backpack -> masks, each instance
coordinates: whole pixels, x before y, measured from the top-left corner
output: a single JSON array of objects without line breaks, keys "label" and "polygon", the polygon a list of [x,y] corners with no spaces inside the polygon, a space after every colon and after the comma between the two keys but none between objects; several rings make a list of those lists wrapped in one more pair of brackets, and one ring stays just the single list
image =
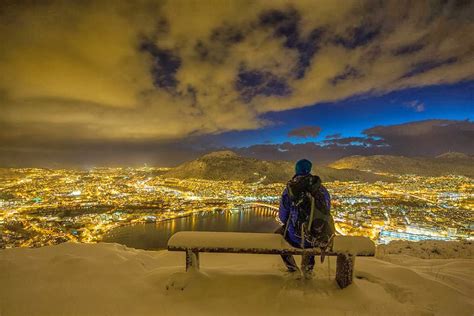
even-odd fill
[{"label": "backpack", "polygon": [[327,204],[321,183],[321,179],[317,176],[309,175],[303,176],[296,176],[287,183],[287,189],[291,203],[297,210],[297,217],[296,221],[292,223],[295,228],[295,235],[301,239],[301,247],[304,248],[305,241],[314,247],[318,247],[324,250],[325,249],[332,246],[332,242],[335,231],[334,222]]}]

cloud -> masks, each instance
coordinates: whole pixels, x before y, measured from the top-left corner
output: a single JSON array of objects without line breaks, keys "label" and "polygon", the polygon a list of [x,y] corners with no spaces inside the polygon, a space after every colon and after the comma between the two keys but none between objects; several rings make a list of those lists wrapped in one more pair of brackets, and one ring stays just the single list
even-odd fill
[{"label": "cloud", "polygon": [[323,141],[323,144],[327,146],[358,146],[371,147],[375,147],[390,146],[382,139],[378,139],[370,137],[344,137],[346,138],[341,138],[327,139]]},{"label": "cloud", "polygon": [[403,155],[413,156],[417,155],[424,156],[429,156],[438,155],[450,151],[462,152],[470,154],[474,154],[474,148],[473,144],[474,134],[474,123],[468,120],[463,121],[453,120],[426,120],[421,121],[389,126],[378,126],[365,130],[363,133],[369,137],[376,137],[382,139],[389,147],[391,152]]},{"label": "cloud", "polygon": [[436,156],[450,151],[466,153],[472,155],[474,151],[473,141],[474,137],[474,123],[470,121],[444,120],[425,120],[396,125],[372,127],[364,131],[365,137],[332,138],[319,142],[309,142],[302,144],[293,144],[288,142],[280,144],[263,144],[237,149],[241,154],[258,158],[274,160],[295,160],[306,157],[318,163],[327,163],[343,157],[354,155],[393,155],[416,156]]},{"label": "cloud", "polygon": [[150,142],[167,143],[195,135],[210,135],[227,131],[257,129],[274,123],[261,118],[265,113],[298,108],[317,103],[335,101],[363,93],[380,94],[403,88],[456,82],[473,77],[472,22],[473,2],[446,1],[432,2],[413,1],[401,6],[398,1],[345,1],[343,6],[332,1],[153,1],[115,2],[93,1],[53,1],[21,2],[3,1],[0,5],[0,105],[2,112],[0,119],[0,133],[9,146],[17,147],[24,143],[41,148],[52,147],[58,142],[85,143]]},{"label": "cloud", "polygon": [[314,138],[318,136],[322,129],[318,126],[302,126],[304,127],[300,127],[290,130],[288,133],[288,137],[309,138],[309,137]]},{"label": "cloud", "polygon": [[[19,147],[14,135],[0,135],[0,165],[6,166],[59,167],[91,167],[100,165],[119,166],[128,165],[137,166],[147,164],[166,166],[175,166],[187,160],[191,160],[206,153],[218,150],[231,149],[242,155],[266,160],[297,160],[304,156],[318,164],[329,163],[340,158],[353,155],[393,155],[416,156],[435,156],[451,151],[474,155],[474,147],[471,142],[474,137],[474,125],[473,121],[439,120],[426,120],[403,124],[384,126],[375,126],[364,131],[365,137],[342,137],[326,139],[320,142],[310,142],[295,144],[289,142],[274,144],[270,142],[239,148],[228,148],[212,140],[212,136],[192,136],[185,140],[173,141],[135,140],[113,140],[106,143],[95,140],[72,142],[65,140],[59,135],[64,130],[64,126],[58,126],[53,130],[59,136],[51,139],[42,139],[40,134],[34,138],[23,141]],[[77,133],[81,133],[81,125],[74,126],[70,125],[70,129]]]},{"label": "cloud", "polygon": [[412,109],[416,112],[421,112],[425,111],[425,106],[424,102],[417,100],[412,100],[414,101],[405,102],[404,105]]},{"label": "cloud", "polygon": [[342,137],[342,134],[340,133],[334,133],[336,134],[331,134],[326,136],[325,139],[337,139]]},{"label": "cloud", "polygon": [[295,161],[300,159],[303,157],[310,159],[317,164],[323,164],[328,163],[343,157],[354,155],[364,155],[376,153],[383,155],[384,151],[380,149],[373,149],[369,151],[366,147],[352,145],[348,146],[328,145],[321,144],[314,142],[309,142],[301,144],[295,144],[287,142],[280,144],[260,144],[242,148],[235,148],[233,149],[242,155],[267,160],[290,160]]}]

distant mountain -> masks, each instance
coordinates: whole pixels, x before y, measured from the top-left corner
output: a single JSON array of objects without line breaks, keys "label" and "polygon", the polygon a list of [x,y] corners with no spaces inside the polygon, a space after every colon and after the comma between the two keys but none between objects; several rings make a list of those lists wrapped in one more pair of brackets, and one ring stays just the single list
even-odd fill
[{"label": "distant mountain", "polygon": [[458,159],[463,160],[472,158],[474,158],[466,154],[457,152],[448,152],[437,156],[436,158],[439,159]]},{"label": "distant mountain", "polygon": [[474,157],[460,153],[455,153],[451,152],[432,158],[418,157],[412,158],[400,156],[381,155],[367,156],[352,156],[340,159],[328,166],[338,169],[354,169],[363,171],[399,174],[415,174],[425,176],[439,176],[451,174],[468,176],[469,177],[474,177]]},{"label": "distant mountain", "polygon": [[[193,178],[215,180],[240,180],[246,182],[254,182],[261,181],[265,183],[270,183],[285,182],[293,176],[294,172],[294,163],[286,161],[268,161],[244,157],[238,155],[231,151],[220,151],[205,155],[197,159],[183,164],[165,173],[165,177],[184,178]],[[385,177],[357,170],[340,170],[328,167],[315,166],[313,172],[321,177],[323,181],[362,181],[366,182],[385,181],[390,181],[390,178]]]}]

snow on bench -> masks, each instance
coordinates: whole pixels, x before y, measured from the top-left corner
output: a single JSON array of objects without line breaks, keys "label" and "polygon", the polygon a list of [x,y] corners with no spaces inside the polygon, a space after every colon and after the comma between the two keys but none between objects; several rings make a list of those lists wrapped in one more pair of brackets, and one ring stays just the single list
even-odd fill
[{"label": "snow on bench", "polygon": [[[182,231],[174,234],[168,241],[168,251],[186,251],[186,270],[192,268],[199,269],[199,252],[255,254],[291,254],[300,255],[304,253],[311,253],[317,255],[321,255],[321,250],[317,248],[302,249],[293,247],[287,243],[282,235],[270,233],[246,233],[224,232],[208,232]],[[375,256],[375,245],[369,238],[357,236],[335,236],[332,249],[325,252],[325,256],[337,256],[336,281],[342,289],[352,283],[353,269],[355,262],[355,256]]]}]

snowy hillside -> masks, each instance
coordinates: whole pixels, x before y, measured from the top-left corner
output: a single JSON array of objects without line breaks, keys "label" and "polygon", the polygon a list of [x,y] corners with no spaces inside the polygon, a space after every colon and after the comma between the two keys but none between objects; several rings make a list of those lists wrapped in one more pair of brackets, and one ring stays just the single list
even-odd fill
[{"label": "snowy hillside", "polygon": [[335,259],[331,258],[329,279],[327,262],[316,266],[316,278],[311,281],[295,280],[285,275],[279,256],[266,255],[201,254],[201,273],[184,273],[184,254],[161,251],[156,252],[131,249],[115,244],[74,244],[70,243],[34,249],[17,248],[0,251],[0,315],[180,315],[413,315],[472,315],[474,311],[474,265],[471,243],[457,244],[458,251],[448,252],[438,252],[461,258],[441,259],[422,259],[411,256],[425,253],[420,249],[426,245],[403,242],[403,244],[388,246],[378,254],[378,258],[357,258],[354,284],[341,291],[334,282]]},{"label": "snowy hillside", "polygon": [[388,245],[378,245],[378,252],[377,256],[380,258],[387,259],[387,255],[407,255],[425,259],[438,259],[461,258],[467,259],[474,258],[474,242],[470,241],[463,241],[459,242],[455,241],[447,241],[429,240],[417,242],[411,242],[402,240],[391,241]]}]

